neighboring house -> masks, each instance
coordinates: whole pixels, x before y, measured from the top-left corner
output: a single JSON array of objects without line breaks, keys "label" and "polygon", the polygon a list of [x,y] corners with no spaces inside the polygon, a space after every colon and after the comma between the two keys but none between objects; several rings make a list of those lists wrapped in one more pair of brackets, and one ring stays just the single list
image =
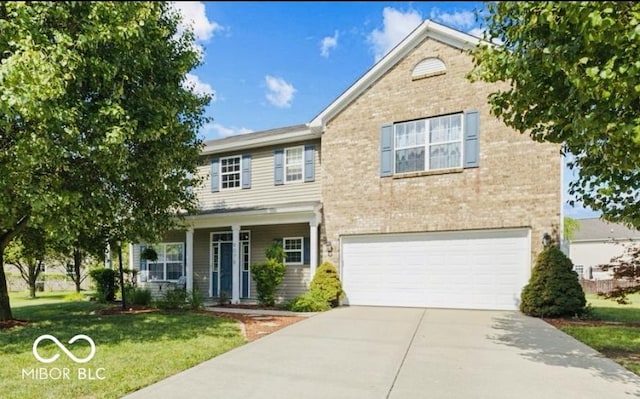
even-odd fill
[{"label": "neighboring house", "polygon": [[596,280],[602,280],[611,279],[613,274],[612,270],[604,271],[598,266],[610,263],[611,259],[624,254],[626,248],[630,245],[640,245],[640,231],[630,229],[620,224],[610,223],[598,218],[588,218],[586,219],[577,219],[578,227],[570,244],[570,251],[569,255],[574,265],[574,269],[583,279]]},{"label": "neighboring house", "polygon": [[561,159],[558,145],[537,143],[507,127],[490,114],[487,96],[497,88],[493,84],[468,82],[466,75],[473,67],[468,50],[479,44],[479,39],[427,20],[308,124],[206,142],[200,173],[208,179],[198,190],[201,212],[187,219],[188,229],[168,234],[163,243],[156,244],[161,259],[153,265],[139,259],[141,245],[134,246],[130,262],[149,280],[175,280],[186,272],[187,288],[196,287],[211,298],[226,290],[234,302],[255,299],[255,288],[250,277],[250,264],[264,260],[264,247],[275,239],[282,240],[287,254],[287,273],[280,294],[282,300],[304,292],[320,261],[329,261],[338,267],[346,295],[345,304],[496,309],[517,309],[521,290],[529,279],[533,256],[540,250],[542,234],[559,230],[561,214]]}]

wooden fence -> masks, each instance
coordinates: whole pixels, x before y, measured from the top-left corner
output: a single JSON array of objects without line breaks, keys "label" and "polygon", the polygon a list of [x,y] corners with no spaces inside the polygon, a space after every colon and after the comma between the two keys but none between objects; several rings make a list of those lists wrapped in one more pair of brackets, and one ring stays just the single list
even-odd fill
[{"label": "wooden fence", "polygon": [[624,280],[591,280],[579,279],[580,283],[585,293],[594,294],[601,293],[599,292],[607,293],[612,291],[616,288],[624,288],[632,286],[637,285],[637,283]]}]

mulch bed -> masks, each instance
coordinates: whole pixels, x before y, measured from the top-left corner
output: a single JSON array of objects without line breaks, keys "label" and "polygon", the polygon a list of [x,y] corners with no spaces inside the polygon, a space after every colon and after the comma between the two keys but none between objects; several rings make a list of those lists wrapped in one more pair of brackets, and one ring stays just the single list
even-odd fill
[{"label": "mulch bed", "polygon": [[[245,314],[222,312],[203,311],[201,313],[235,320],[241,323],[243,327],[243,333],[248,341],[251,342],[281,329],[285,327],[305,319],[305,317],[293,316],[276,316],[256,314]],[[97,310],[95,314],[102,315],[110,315],[125,314],[132,315],[145,313],[158,312],[159,310],[154,308],[134,305],[123,310],[121,306],[115,306]],[[0,322],[0,329],[9,329],[15,327],[28,325],[30,322],[23,320],[10,320]],[[243,305],[226,306],[230,308],[259,309],[266,309],[255,305]],[[278,310],[274,308],[270,310]]]},{"label": "mulch bed", "polygon": [[145,313],[158,312],[159,310],[151,307],[135,305],[130,306],[126,309],[122,309],[122,305],[102,309],[96,311],[96,314],[103,315],[129,314],[131,315]]},{"label": "mulch bed", "polygon": [[275,307],[266,307],[261,305],[255,304],[224,304],[222,305],[216,304],[212,306],[226,308],[250,309],[261,310],[279,310],[279,311],[283,310],[283,309]]},{"label": "mulch bed", "polygon": [[[250,342],[274,332],[306,318],[303,317],[291,316],[275,316],[256,314],[242,314],[226,312],[214,312],[202,310],[198,313],[233,319],[241,323],[243,332],[247,340]],[[132,305],[124,311],[120,305],[99,310],[95,312],[100,315],[107,315],[126,314],[131,315],[155,312],[159,312],[159,309],[149,307]],[[257,305],[241,304],[236,305],[224,305],[228,308],[258,309],[265,310],[276,310],[276,308],[268,309]]]},{"label": "mulch bed", "polygon": [[[305,317],[293,316],[252,315],[246,314],[220,312],[216,311],[214,312],[208,311],[206,312],[216,316],[228,318],[236,320],[242,323],[245,337],[250,342],[265,336],[281,329],[285,327],[305,319]],[[256,308],[260,310],[265,308]]]},{"label": "mulch bed", "polygon": [[13,319],[15,320],[1,321],[0,322],[0,330],[3,329],[9,329],[15,327],[22,326],[26,326],[30,323],[29,322],[24,320],[17,320]]},{"label": "mulch bed", "polygon": [[598,320],[586,320],[574,319],[552,318],[543,318],[544,321],[552,325],[557,328],[568,326],[592,327],[605,326],[627,327],[636,328],[640,328],[640,322],[614,322]]}]

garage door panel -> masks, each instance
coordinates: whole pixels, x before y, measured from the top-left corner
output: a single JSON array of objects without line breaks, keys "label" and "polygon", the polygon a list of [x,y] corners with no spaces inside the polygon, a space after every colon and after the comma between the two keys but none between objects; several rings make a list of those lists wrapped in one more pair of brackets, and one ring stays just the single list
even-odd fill
[{"label": "garage door panel", "polygon": [[348,304],[494,309],[517,309],[520,291],[529,277],[529,230],[500,230],[486,231],[383,235],[342,237],[342,264],[341,275]]}]

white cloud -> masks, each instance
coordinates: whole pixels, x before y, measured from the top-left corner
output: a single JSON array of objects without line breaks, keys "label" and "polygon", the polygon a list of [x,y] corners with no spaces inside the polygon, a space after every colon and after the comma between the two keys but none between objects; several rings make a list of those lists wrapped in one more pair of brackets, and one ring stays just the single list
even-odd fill
[{"label": "white cloud", "polygon": [[211,95],[215,102],[215,91],[211,85],[205,82],[201,81],[199,77],[193,74],[187,73],[183,82],[183,87],[190,89],[197,94],[206,94]]},{"label": "white cloud", "polygon": [[407,11],[406,13],[386,6],[383,11],[383,26],[382,30],[375,29],[369,34],[368,39],[372,46],[376,62],[379,60],[400,42],[422,22],[422,16],[416,11]]},{"label": "white cloud", "polygon": [[335,31],[334,35],[325,37],[321,40],[321,56],[327,58],[329,57],[329,52],[336,47],[337,47],[338,43],[338,39],[339,35],[338,31]]},{"label": "white cloud", "polygon": [[430,18],[434,20],[458,29],[467,29],[471,28],[476,24],[474,12],[466,10],[464,11],[457,11],[450,13],[442,12],[437,8],[433,8],[430,13]]},{"label": "white cloud", "polygon": [[268,90],[266,97],[269,102],[276,107],[281,108],[287,108],[291,106],[291,102],[296,91],[294,87],[281,78],[268,75],[264,77]]},{"label": "white cloud", "polygon": [[253,132],[253,130],[247,128],[231,126],[231,127],[224,126],[218,123],[208,123],[203,128],[203,132],[206,137],[220,138],[224,138]]},{"label": "white cloud", "polygon": [[216,22],[209,20],[206,15],[204,2],[192,1],[188,1],[186,2],[172,2],[172,5],[179,11],[183,18],[179,31],[183,32],[186,26],[191,26],[197,41],[205,42],[211,39],[216,32],[225,30],[225,28]]}]

